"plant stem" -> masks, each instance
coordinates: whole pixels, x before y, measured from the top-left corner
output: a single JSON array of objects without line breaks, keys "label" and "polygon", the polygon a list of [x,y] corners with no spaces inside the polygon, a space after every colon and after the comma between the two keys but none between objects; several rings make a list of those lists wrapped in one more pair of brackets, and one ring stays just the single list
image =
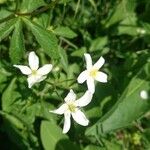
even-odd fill
[{"label": "plant stem", "polygon": [[[25,13],[15,12],[6,17],[2,19],[0,19],[0,23],[2,23],[14,18],[17,16],[35,16],[42,13],[43,12],[44,12],[51,8],[54,8],[57,3],[59,0],[57,0],[53,1],[50,5],[43,6],[42,8],[35,10],[34,11]],[[16,0],[16,6],[15,10],[16,12],[18,8],[18,4]]]}]

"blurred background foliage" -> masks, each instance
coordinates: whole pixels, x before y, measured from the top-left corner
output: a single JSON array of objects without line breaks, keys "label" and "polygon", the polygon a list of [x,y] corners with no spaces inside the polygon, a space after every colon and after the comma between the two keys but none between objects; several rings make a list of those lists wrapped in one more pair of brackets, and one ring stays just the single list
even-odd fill
[{"label": "blurred background foliage", "polygon": [[[0,95],[1,99],[0,108],[0,148],[6,150],[70,150],[146,150],[150,150],[150,116],[149,111],[150,105],[149,98],[145,100],[140,97],[140,93],[143,89],[149,93],[150,85],[150,16],[150,0],[43,0],[0,0]],[[101,56],[105,57],[106,62],[102,70],[108,74],[109,80],[108,84],[97,83],[95,93],[92,102],[84,110],[90,121],[89,127],[82,127],[73,122],[70,130],[67,135],[62,134],[63,117],[49,113],[49,111],[59,107],[70,88],[74,89],[78,96],[82,95],[86,89],[86,84],[82,85],[78,85],[76,79],[80,72],[85,69],[85,63],[83,55],[86,51],[91,54],[94,62]],[[28,89],[27,84],[26,77],[13,67],[13,64],[28,64],[27,58],[29,51],[35,51],[40,58],[40,64],[51,63],[55,66],[46,80],[38,84],[34,85],[32,89]]]}]

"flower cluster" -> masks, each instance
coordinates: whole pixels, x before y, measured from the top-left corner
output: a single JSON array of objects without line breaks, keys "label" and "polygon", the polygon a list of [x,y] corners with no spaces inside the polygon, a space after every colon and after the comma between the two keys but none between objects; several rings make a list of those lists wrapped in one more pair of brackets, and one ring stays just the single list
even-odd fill
[{"label": "flower cluster", "polygon": [[[86,81],[88,89],[83,96],[78,99],[77,99],[76,95],[72,89],[70,89],[70,91],[64,99],[65,102],[59,108],[55,110],[52,110],[49,112],[61,115],[64,114],[64,122],[63,133],[67,133],[69,131],[71,124],[71,117],[79,124],[83,126],[87,126],[89,123],[89,121],[81,110],[82,107],[86,106],[91,102],[93,95],[95,91],[95,80],[103,83],[107,82],[107,75],[99,70],[101,68],[105,61],[103,57],[100,57],[97,62],[93,65],[92,64],[92,60],[90,54],[85,53],[84,56],[85,56],[86,64],[86,70],[80,73],[80,74],[77,79],[78,83],[82,84]],[[28,82],[28,87],[31,88],[34,84],[42,81],[46,78],[48,73],[52,70],[52,64],[47,64],[40,68],[39,67],[39,59],[37,55],[33,52],[31,52],[30,51],[28,60],[29,64],[29,68],[28,66],[20,65],[14,65],[14,67],[19,68],[22,73],[28,76],[27,80]]]}]

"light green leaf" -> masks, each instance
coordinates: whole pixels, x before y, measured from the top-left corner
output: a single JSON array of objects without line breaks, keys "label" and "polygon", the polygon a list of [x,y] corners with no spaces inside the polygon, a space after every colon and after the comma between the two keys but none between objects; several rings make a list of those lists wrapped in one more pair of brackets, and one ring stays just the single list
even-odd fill
[{"label": "light green leaf", "polygon": [[18,19],[15,25],[15,27],[10,43],[9,55],[11,59],[12,63],[19,63],[19,62],[22,58],[24,54],[25,48],[24,44],[24,40],[22,30],[22,23],[21,19]]},{"label": "light green leaf", "polygon": [[56,124],[46,121],[42,121],[41,126],[41,131],[40,131],[42,143],[45,150],[66,150],[71,148],[73,150],[80,150],[80,148],[79,148],[70,141],[69,140],[67,136],[68,135],[66,135],[62,133],[62,129],[59,128]]},{"label": "light green leaf", "polygon": [[10,34],[10,33],[13,29],[16,21],[16,19],[13,19],[11,20],[1,24],[0,27],[0,41],[1,41]]},{"label": "light green leaf", "polygon": [[105,150],[107,149],[97,146],[93,145],[89,145],[83,150]]},{"label": "light green leaf", "polygon": [[22,13],[32,12],[32,11],[37,9],[38,8],[42,6],[45,6],[47,4],[43,1],[45,0],[35,0],[37,1],[33,0],[23,0],[23,2],[21,4],[21,8],[20,9]]},{"label": "light green leaf", "polygon": [[15,81],[16,83],[16,78],[12,79],[12,80],[6,89],[3,93],[2,98],[2,110],[9,112],[10,112],[12,107],[11,106],[14,102],[16,99],[20,97],[20,94],[19,93],[15,91],[16,86]]},{"label": "light green leaf", "polygon": [[101,50],[108,42],[108,38],[106,37],[99,37],[93,40],[89,49],[91,51]]},{"label": "light green leaf", "polygon": [[53,59],[59,58],[59,54],[57,42],[57,39],[54,34],[44,29],[40,26],[32,22],[27,19],[24,19],[24,20],[27,25],[31,30],[36,39],[43,49],[45,53],[51,57]]},{"label": "light green leaf", "polygon": [[150,70],[150,65],[148,62],[140,71],[131,81],[127,88],[122,95],[119,100],[111,110],[99,120],[96,124],[89,128],[86,132],[87,135],[92,135],[105,133],[121,128],[131,125],[134,121],[138,119],[143,115],[149,110],[150,104],[148,101],[149,100],[145,100],[140,97],[140,92],[143,90],[149,91],[149,84],[150,76],[149,78]]},{"label": "light green leaf", "polygon": [[84,53],[86,53],[87,49],[86,51],[86,47],[82,47],[78,49],[73,51],[71,54],[71,56],[82,57],[83,57]]},{"label": "light green leaf", "polygon": [[55,34],[63,37],[70,38],[71,39],[76,37],[78,35],[68,27],[59,26],[61,27],[57,27],[54,31]]}]

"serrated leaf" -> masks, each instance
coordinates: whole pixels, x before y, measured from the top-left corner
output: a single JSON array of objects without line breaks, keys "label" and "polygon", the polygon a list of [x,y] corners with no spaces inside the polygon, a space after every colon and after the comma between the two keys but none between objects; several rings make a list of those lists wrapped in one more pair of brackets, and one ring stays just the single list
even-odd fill
[{"label": "serrated leaf", "polygon": [[61,27],[57,27],[54,31],[55,34],[63,37],[70,38],[71,39],[76,37],[78,35],[68,27],[60,26]]},{"label": "serrated leaf", "polygon": [[0,27],[0,41],[1,41],[10,34],[10,33],[14,28],[14,24],[15,26],[16,19],[13,19],[9,21],[1,24]]},{"label": "serrated leaf", "polygon": [[45,150],[66,150],[71,148],[73,150],[80,150],[80,148],[79,148],[70,141],[69,140],[67,136],[68,135],[63,134],[61,129],[55,124],[47,121],[42,121],[41,126],[40,132],[41,136],[42,143]]},{"label": "serrated leaf", "polygon": [[122,95],[119,100],[111,110],[99,120],[96,124],[89,128],[86,132],[87,135],[92,135],[105,133],[121,128],[131,125],[134,121],[138,119],[149,110],[150,104],[148,101],[149,100],[143,100],[140,96],[140,92],[143,90],[149,91],[149,84],[150,76],[149,78],[150,69],[150,65],[148,62],[140,71],[131,81],[129,85]]},{"label": "serrated leaf", "polygon": [[22,58],[24,54],[25,48],[24,44],[24,40],[22,30],[22,23],[21,19],[18,19],[15,25],[15,29],[14,29],[12,37],[10,43],[9,55],[11,59],[12,63],[19,63],[19,62]]},{"label": "serrated leaf", "polygon": [[41,46],[46,54],[50,56],[52,59],[56,59],[59,58],[59,54],[58,50],[57,39],[54,34],[44,29],[40,26],[26,19],[24,19],[24,20],[27,25],[31,30],[37,41]]},{"label": "serrated leaf", "polygon": [[20,7],[21,12],[25,13],[26,12],[31,12],[36,9],[42,6],[46,6],[44,5],[46,4],[44,0],[35,0],[37,1],[33,0],[23,0],[23,2],[21,4],[21,9]]},{"label": "serrated leaf", "polygon": [[15,91],[16,86],[15,81],[16,83],[16,78],[12,79],[12,80],[6,89],[3,93],[2,98],[2,110],[9,112],[11,110],[11,106],[16,99],[20,97],[20,94],[19,93]]}]

